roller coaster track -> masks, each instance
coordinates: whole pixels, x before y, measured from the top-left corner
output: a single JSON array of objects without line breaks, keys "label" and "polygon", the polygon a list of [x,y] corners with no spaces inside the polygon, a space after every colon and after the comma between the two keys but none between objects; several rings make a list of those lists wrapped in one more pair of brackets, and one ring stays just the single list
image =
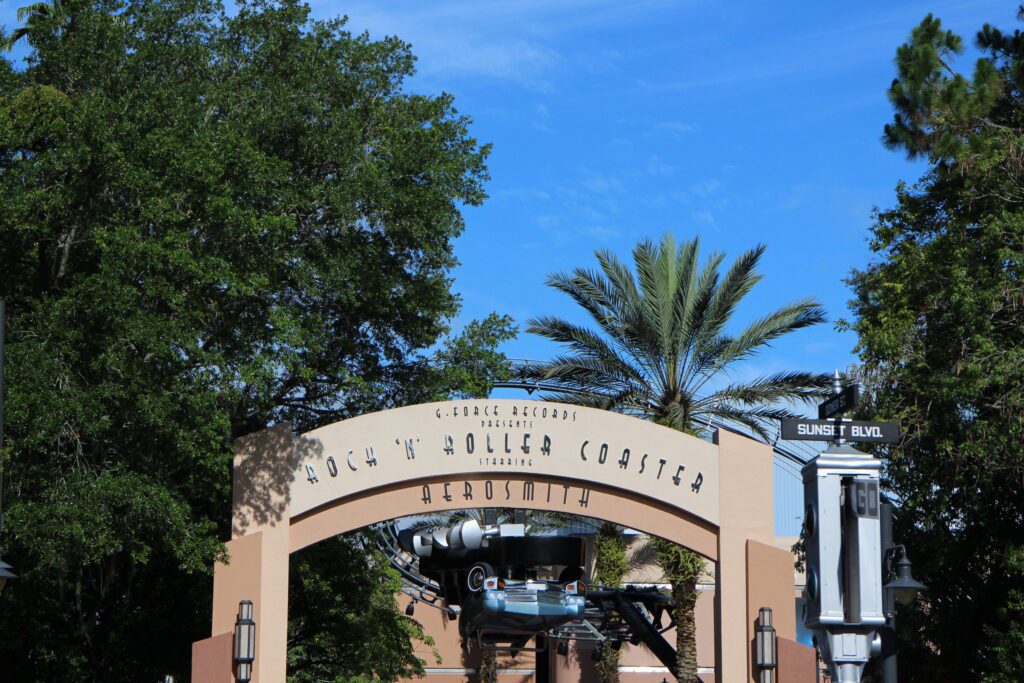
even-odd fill
[{"label": "roller coaster track", "polygon": [[[494,389],[514,389],[523,390],[532,395],[536,392],[542,393],[585,393],[558,385],[530,379],[527,373],[528,367],[539,365],[538,361],[526,359],[510,359],[512,370],[512,376],[494,383]],[[819,451],[807,442],[781,440],[781,435],[777,434],[772,444],[773,451],[785,461],[782,466],[795,471],[797,475],[804,464],[818,455]],[[705,423],[708,429],[721,429],[759,441],[764,440],[744,426],[727,421],[713,419]]]},{"label": "roller coaster track", "polygon": [[415,604],[422,604],[436,608],[452,616],[457,615],[458,611],[447,605],[441,594],[441,588],[436,582],[419,573],[418,568],[418,558],[402,549],[398,541],[398,530],[394,519],[373,526],[364,537],[364,543],[369,543],[385,557],[400,576],[402,584],[402,592],[412,598]]}]

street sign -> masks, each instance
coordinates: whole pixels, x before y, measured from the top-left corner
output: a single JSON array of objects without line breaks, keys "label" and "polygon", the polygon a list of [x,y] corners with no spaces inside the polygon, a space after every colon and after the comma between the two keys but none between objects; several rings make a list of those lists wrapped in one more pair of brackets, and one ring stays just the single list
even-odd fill
[{"label": "street sign", "polygon": [[857,383],[846,386],[840,393],[835,394],[823,403],[819,405],[819,419],[825,419],[830,418],[853,409],[858,404],[859,392]]},{"label": "street sign", "polygon": [[781,421],[781,438],[785,440],[830,441],[841,438],[849,441],[879,443],[896,443],[900,436],[898,423],[845,420],[839,423],[839,433],[837,437],[836,430],[837,424],[835,420],[785,419]]}]

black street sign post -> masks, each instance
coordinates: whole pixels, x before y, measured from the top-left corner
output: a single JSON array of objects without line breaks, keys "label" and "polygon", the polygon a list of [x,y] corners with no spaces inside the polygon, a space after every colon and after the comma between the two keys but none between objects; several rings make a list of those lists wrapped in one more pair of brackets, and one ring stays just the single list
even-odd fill
[{"label": "black street sign post", "polygon": [[845,386],[837,369],[832,377],[832,396],[819,405],[819,419],[783,419],[779,436],[784,439],[831,442],[832,446],[803,466],[808,589],[804,615],[805,625],[814,632],[820,654],[828,664],[832,679],[851,682],[862,680],[863,669],[871,657],[872,645],[880,626],[886,622],[883,585],[886,580],[885,563],[880,561],[882,550],[879,513],[881,461],[848,445],[846,441],[892,443],[899,440],[899,426],[892,422],[857,421],[843,418],[858,405],[859,391],[855,382]]},{"label": "black street sign post", "polygon": [[900,438],[899,423],[844,420],[838,423],[839,433],[837,435],[837,420],[820,420],[794,418],[781,420],[781,438],[785,440],[820,441],[832,441],[840,438],[848,441],[878,443],[896,443]]},{"label": "black street sign post", "polygon": [[858,384],[852,384],[847,386],[824,402],[819,405],[819,419],[823,420],[835,417],[851,410],[858,404],[859,396]]}]

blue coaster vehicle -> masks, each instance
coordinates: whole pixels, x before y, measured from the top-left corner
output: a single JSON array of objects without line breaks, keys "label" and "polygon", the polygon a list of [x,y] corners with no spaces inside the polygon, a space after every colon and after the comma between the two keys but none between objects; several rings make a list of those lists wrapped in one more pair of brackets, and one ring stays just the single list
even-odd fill
[{"label": "blue coaster vehicle", "polygon": [[525,649],[529,641],[538,635],[537,643],[557,642],[561,653],[568,641],[590,641],[598,647],[608,646],[617,649],[625,642],[644,643],[671,671],[675,670],[675,651],[661,635],[675,624],[663,625],[664,615],[670,613],[671,597],[653,587],[588,587],[584,580],[584,538],[572,536],[527,536],[522,524],[482,525],[472,520],[429,532],[401,531],[397,539],[402,549],[418,558],[418,572],[432,581],[450,616],[459,620],[459,630],[465,645],[473,641],[484,647],[516,652]]},{"label": "blue coaster vehicle", "polygon": [[496,576],[489,576],[483,580],[482,589],[463,602],[460,618],[460,632],[464,639],[485,633],[500,634],[545,632],[572,621],[582,619],[586,609],[585,585],[581,580],[563,584],[548,581],[503,579]]}]

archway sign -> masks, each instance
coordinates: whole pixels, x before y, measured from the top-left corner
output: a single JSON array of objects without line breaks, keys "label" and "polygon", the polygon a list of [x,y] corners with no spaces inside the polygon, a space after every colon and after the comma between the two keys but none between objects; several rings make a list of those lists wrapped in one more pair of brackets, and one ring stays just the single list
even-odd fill
[{"label": "archway sign", "polygon": [[755,681],[751,657],[754,620],[760,606],[775,606],[779,636],[794,638],[793,574],[790,553],[774,548],[772,450],[767,445],[721,430],[712,443],[635,418],[590,408],[528,400],[493,399],[431,403],[368,414],[295,436],[287,423],[237,440],[233,468],[232,538],[227,544],[228,562],[215,565],[212,636],[193,647],[193,682],[224,683],[232,682],[231,639],[240,600],[251,600],[257,629],[253,682],[284,683],[286,671],[289,554],[316,542],[391,518],[461,508],[510,507],[575,513],[609,521],[683,544],[716,563],[716,681]]}]

